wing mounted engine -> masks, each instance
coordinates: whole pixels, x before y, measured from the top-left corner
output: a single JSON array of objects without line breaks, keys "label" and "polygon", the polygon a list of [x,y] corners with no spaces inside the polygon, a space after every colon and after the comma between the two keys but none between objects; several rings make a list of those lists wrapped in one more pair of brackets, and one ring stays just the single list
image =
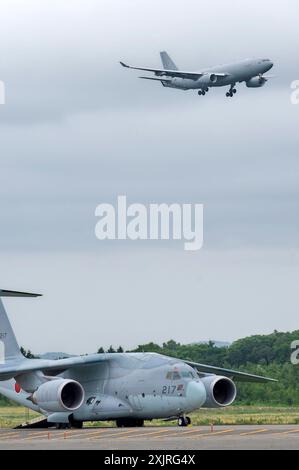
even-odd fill
[{"label": "wing mounted engine", "polygon": [[84,400],[84,390],[81,384],[73,380],[57,379],[46,382],[37,388],[31,397],[30,400],[40,408],[47,411],[56,412],[75,411],[81,406]]},{"label": "wing mounted engine", "polygon": [[257,76],[259,77],[254,77],[250,79],[250,80],[246,82],[246,86],[249,88],[256,88],[263,87],[266,83],[268,81],[267,78],[266,78],[262,76]]},{"label": "wing mounted engine", "polygon": [[216,408],[230,406],[235,400],[237,393],[236,387],[233,381],[227,377],[215,376],[208,376],[201,379],[201,380],[205,387],[207,396],[206,401],[202,406],[205,408]]}]

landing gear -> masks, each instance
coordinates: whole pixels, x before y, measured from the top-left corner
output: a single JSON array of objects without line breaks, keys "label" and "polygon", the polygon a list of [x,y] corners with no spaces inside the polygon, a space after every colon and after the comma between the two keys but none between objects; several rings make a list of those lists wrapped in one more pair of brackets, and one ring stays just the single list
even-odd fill
[{"label": "landing gear", "polygon": [[226,96],[229,97],[233,97],[237,92],[236,88],[235,87],[234,89],[235,85],[236,84],[232,85],[229,91],[229,92],[226,93]]},{"label": "landing gear", "polygon": [[56,423],[55,426],[57,430],[62,430],[71,429],[71,424],[69,423]]},{"label": "landing gear", "polygon": [[199,90],[198,93],[199,96],[205,96],[205,94],[210,90],[208,88],[204,90]]},{"label": "landing gear", "polygon": [[187,416],[187,417],[182,416],[178,418],[178,426],[182,427],[186,427],[191,424],[191,420],[190,417]]},{"label": "landing gear", "polygon": [[116,426],[120,428],[123,427],[142,427],[144,424],[144,420],[142,419],[117,419],[116,422]]}]

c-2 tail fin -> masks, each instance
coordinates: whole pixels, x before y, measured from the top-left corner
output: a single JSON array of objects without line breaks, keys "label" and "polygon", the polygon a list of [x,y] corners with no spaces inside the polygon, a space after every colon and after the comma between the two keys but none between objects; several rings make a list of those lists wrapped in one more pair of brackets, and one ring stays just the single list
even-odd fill
[{"label": "c-2 tail fin", "polygon": [[[7,362],[12,360],[24,358],[21,353],[18,343],[4,307],[1,298],[0,299],[0,367]],[[15,291],[1,290],[0,288],[0,297],[35,297],[39,296],[39,294],[34,294],[22,292]]]},{"label": "c-2 tail fin", "polygon": [[161,51],[160,54],[161,59],[164,69],[169,70],[178,70],[177,66],[176,65],[172,60],[166,51]]}]

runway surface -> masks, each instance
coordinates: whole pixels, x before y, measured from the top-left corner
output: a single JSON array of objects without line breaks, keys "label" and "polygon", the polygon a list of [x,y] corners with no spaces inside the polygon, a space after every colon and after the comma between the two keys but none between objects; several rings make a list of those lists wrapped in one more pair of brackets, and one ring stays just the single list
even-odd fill
[{"label": "runway surface", "polygon": [[217,426],[212,428],[192,426],[187,428],[171,427],[115,428],[85,428],[81,430],[69,430],[65,431],[52,429],[38,430],[31,429],[25,430],[0,429],[0,450],[9,449],[94,449],[117,450],[173,450],[240,449],[286,449],[290,450],[299,449],[299,426]]}]

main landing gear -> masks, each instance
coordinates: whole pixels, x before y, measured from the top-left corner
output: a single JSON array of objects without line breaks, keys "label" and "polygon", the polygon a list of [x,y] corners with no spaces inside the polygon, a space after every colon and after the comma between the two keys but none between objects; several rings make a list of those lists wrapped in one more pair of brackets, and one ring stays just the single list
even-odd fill
[{"label": "main landing gear", "polygon": [[198,93],[199,96],[205,96],[206,93],[209,92],[209,88],[207,88],[203,90],[199,90]]},{"label": "main landing gear", "polygon": [[55,426],[58,431],[58,429],[61,430],[71,429],[72,427],[70,423],[56,423]]},{"label": "main landing gear", "polygon": [[236,84],[232,85],[229,91],[229,92],[226,93],[226,97],[233,97],[237,92],[236,87],[235,89],[235,85]]},{"label": "main landing gear", "polygon": [[185,427],[191,424],[191,420],[190,417],[186,416],[187,417],[182,416],[178,418],[178,426],[183,427]]},{"label": "main landing gear", "polygon": [[144,424],[144,420],[142,419],[134,419],[130,418],[126,419],[125,418],[121,418],[116,420],[116,426],[120,428],[121,427],[142,427]]}]

